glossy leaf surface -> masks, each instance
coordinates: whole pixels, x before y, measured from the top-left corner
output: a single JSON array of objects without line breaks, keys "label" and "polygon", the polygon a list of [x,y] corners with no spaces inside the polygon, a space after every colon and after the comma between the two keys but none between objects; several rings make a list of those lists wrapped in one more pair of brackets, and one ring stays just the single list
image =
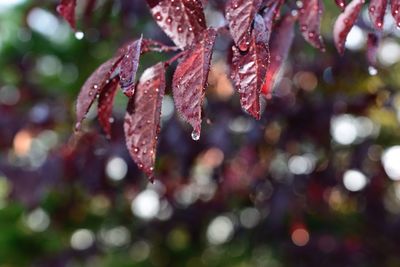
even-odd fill
[{"label": "glossy leaf surface", "polygon": [[241,51],[245,51],[249,48],[251,40],[251,27],[253,23],[255,16],[259,10],[261,6],[262,2],[261,0],[229,0],[226,5],[226,18],[228,22],[230,31],[234,41]]},{"label": "glossy leaf surface", "polygon": [[174,99],[177,110],[184,120],[193,126],[193,139],[198,139],[200,136],[202,116],[201,112],[210,65],[211,56],[216,36],[216,31],[213,29],[209,29],[204,31],[198,42],[190,49],[182,60],[178,65],[174,74],[172,86]]},{"label": "glossy leaf surface", "polygon": [[189,45],[191,45],[197,35],[206,29],[205,17],[204,15],[202,1],[198,0],[155,0],[147,0],[154,18],[157,23],[176,45],[182,49]]},{"label": "glossy leaf surface", "polygon": [[154,172],[154,166],[158,136],[160,129],[160,125],[161,105],[165,90],[165,67],[163,62],[158,64],[145,70],[137,86],[135,94],[129,101],[124,123],[124,129],[127,147],[132,158],[140,169],[152,180]]},{"label": "glossy leaf surface", "polygon": [[244,53],[234,46],[233,49],[232,72],[232,78],[240,95],[240,100],[242,108],[256,119],[260,119],[261,114],[260,105],[260,98],[261,88],[263,84],[269,63],[269,53],[266,41],[267,36],[264,22],[259,14],[256,18],[249,49],[246,53]]}]

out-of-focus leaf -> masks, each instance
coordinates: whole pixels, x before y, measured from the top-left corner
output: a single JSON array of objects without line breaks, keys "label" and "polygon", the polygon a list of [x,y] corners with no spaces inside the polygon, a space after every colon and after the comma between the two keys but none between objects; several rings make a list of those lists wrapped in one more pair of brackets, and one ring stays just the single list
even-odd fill
[{"label": "out-of-focus leaf", "polygon": [[229,24],[229,29],[235,43],[241,51],[247,51],[250,45],[251,39],[251,27],[255,16],[259,10],[262,4],[262,0],[229,0],[226,5],[226,18]]},{"label": "out-of-focus leaf", "polygon": [[145,70],[137,86],[135,94],[129,101],[125,117],[124,128],[127,147],[132,158],[140,169],[151,179],[153,176],[157,142],[160,129],[160,125],[161,105],[165,90],[165,66],[163,62],[158,64]]},{"label": "out-of-focus leaf", "polygon": [[260,98],[261,88],[264,82],[269,62],[269,57],[268,45],[266,41],[267,36],[264,21],[260,15],[257,15],[255,19],[255,23],[250,44],[249,50],[244,53],[234,46],[233,48],[232,71],[232,78],[238,91],[240,94],[240,100],[242,108],[256,119],[260,119]]},{"label": "out-of-focus leaf", "polygon": [[76,29],[75,12],[76,4],[76,0],[61,0],[61,1],[57,7],[57,11],[70,25],[73,29]]},{"label": "out-of-focus leaf", "polygon": [[196,36],[206,29],[205,18],[203,8],[202,1],[198,0],[157,0],[147,0],[147,2],[150,7],[152,15],[157,23],[172,40],[176,45],[182,49],[189,45],[194,41]]},{"label": "out-of-focus leaf", "polygon": [[264,84],[262,88],[262,94],[268,98],[272,90],[278,76],[280,70],[289,53],[294,37],[294,24],[296,20],[296,17],[290,15],[286,15],[274,29],[271,39],[270,46],[270,52],[271,56],[269,68],[266,74],[265,80]]},{"label": "out-of-focus leaf", "polygon": [[348,34],[356,21],[363,5],[365,1],[363,0],[352,0],[346,7],[343,13],[342,12],[336,20],[334,25],[333,34],[335,45],[339,53],[342,54],[344,53],[346,39]]},{"label": "out-of-focus leaf", "polygon": [[397,27],[400,27],[400,0],[391,0],[390,4],[391,6],[391,11],[392,15],[396,22]]},{"label": "out-of-focus leaf", "polygon": [[379,30],[382,29],[384,21],[384,17],[387,6],[387,0],[370,0],[369,5],[368,12],[369,10],[369,15],[373,25]]},{"label": "out-of-focus leaf", "polygon": [[305,40],[313,46],[323,51],[326,50],[325,49],[320,31],[321,20],[324,8],[322,0],[306,0],[308,1],[303,1],[303,5],[299,12],[299,20],[301,32]]},{"label": "out-of-focus leaf", "polygon": [[178,65],[174,74],[172,86],[174,99],[177,110],[184,120],[191,124],[193,128],[192,138],[197,140],[200,136],[201,126],[201,112],[210,65],[211,56],[216,36],[216,31],[213,29],[205,30],[194,46],[189,49],[183,59]]},{"label": "out-of-focus leaf", "polygon": [[263,16],[265,26],[267,35],[266,37],[269,43],[270,36],[271,34],[274,21],[278,16],[279,18],[279,10],[282,3],[281,1],[272,1],[272,3],[268,6],[267,6],[263,12],[262,16]]},{"label": "out-of-focus leaf", "polygon": [[377,57],[377,53],[379,44],[379,38],[376,34],[372,33],[370,33],[368,34],[367,47],[367,60],[371,67],[372,66],[376,66]]}]

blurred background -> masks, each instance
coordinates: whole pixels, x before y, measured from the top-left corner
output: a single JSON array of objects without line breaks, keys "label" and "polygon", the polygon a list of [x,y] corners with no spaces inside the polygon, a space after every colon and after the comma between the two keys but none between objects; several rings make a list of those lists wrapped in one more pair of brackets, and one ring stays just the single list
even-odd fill
[{"label": "blurred background", "polygon": [[[161,133],[157,158],[155,183],[151,185],[130,158],[124,142],[122,120],[128,100],[119,92],[115,102],[112,140],[107,140],[96,120],[96,104],[90,112],[82,132],[73,136],[75,101],[82,83],[101,63],[110,58],[120,45],[141,35],[170,44],[169,40],[155,24],[143,0],[77,0],[78,31],[74,33],[55,11],[57,0],[1,0],[0,7],[0,267],[41,266],[45,267],[108,266],[234,267],[333,266],[400,266],[400,56],[399,31],[390,15],[386,16],[376,66],[368,66],[365,54],[367,35],[372,28],[365,8],[356,26],[350,31],[344,57],[339,57],[332,43],[332,25],[339,11],[332,0],[326,0],[322,29],[327,48],[325,53],[315,50],[303,40],[296,25],[296,37],[288,60],[260,121],[255,121],[241,110],[238,97],[229,78],[226,51],[230,51],[231,39],[223,34],[217,41],[206,96],[202,136],[198,142],[191,140],[191,129],[176,116],[169,86],[163,101]],[[221,10],[225,1],[210,0],[206,8],[207,25],[218,27],[225,24]],[[140,71],[172,55],[153,53],[142,57]],[[167,73],[170,81],[173,68]]]}]

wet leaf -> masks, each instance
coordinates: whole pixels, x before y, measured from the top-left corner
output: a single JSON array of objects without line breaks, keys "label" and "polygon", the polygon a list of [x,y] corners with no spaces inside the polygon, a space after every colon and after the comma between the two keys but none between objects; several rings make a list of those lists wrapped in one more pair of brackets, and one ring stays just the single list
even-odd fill
[{"label": "wet leaf", "polygon": [[269,63],[269,53],[266,41],[267,36],[264,22],[261,16],[257,15],[255,21],[254,27],[250,43],[249,50],[245,53],[240,51],[237,47],[233,46],[233,54],[231,75],[237,89],[240,94],[240,100],[242,108],[256,119],[260,119],[260,96],[261,90]]},{"label": "wet leaf", "polygon": [[76,1],[77,0],[61,0],[61,1],[57,7],[57,12],[70,24],[71,28],[76,29],[75,15]]},{"label": "wet leaf", "polygon": [[262,14],[264,21],[264,22],[266,29],[267,36],[266,37],[268,41],[269,41],[272,30],[273,24],[274,24],[274,20],[279,17],[279,10],[282,3],[281,1],[272,1],[272,3],[265,8]]},{"label": "wet leaf", "polygon": [[255,16],[261,7],[262,0],[229,0],[226,5],[226,10],[225,12],[227,21],[228,21],[230,32],[236,45],[238,46],[241,51],[247,51],[250,45],[251,39],[251,27],[254,20]]},{"label": "wet leaf", "polygon": [[99,94],[105,87],[110,81],[111,76],[118,65],[122,56],[118,56],[108,60],[95,70],[92,74],[86,81],[82,87],[77,99],[76,108],[76,113],[77,119],[76,130],[79,130],[81,126],[81,123],[84,119],[88,111],[92,104]]},{"label": "wet leaf", "polygon": [[201,35],[195,45],[190,48],[183,59],[178,65],[173,77],[172,87],[174,100],[177,110],[184,120],[193,126],[193,139],[199,139],[201,128],[201,111],[205,93],[205,89],[208,77],[212,52],[216,36],[216,31],[213,29],[208,29]]},{"label": "wet leaf", "polygon": [[271,56],[270,60],[270,64],[266,75],[264,84],[262,88],[262,94],[269,98],[273,88],[283,64],[286,60],[289,54],[290,49],[292,45],[294,37],[294,26],[296,18],[290,15],[286,15],[288,16],[283,17],[279,24],[275,27],[271,38],[270,45],[270,52]]},{"label": "wet leaf", "polygon": [[135,80],[136,74],[139,64],[139,59],[141,54],[142,44],[142,37],[140,39],[128,44],[124,50],[125,52],[120,65],[120,74],[119,72],[121,89],[126,96],[130,97],[134,94],[135,86]]},{"label": "wet leaf", "polygon": [[305,40],[313,46],[323,51],[326,50],[325,49],[320,31],[321,20],[324,8],[322,0],[305,0],[302,7],[299,12],[299,20],[301,32]]},{"label": "wet leaf", "polygon": [[365,0],[352,0],[346,7],[343,13],[340,14],[336,20],[334,25],[333,34],[335,45],[339,53],[342,54],[344,53],[346,39],[348,34],[356,21],[363,5]]},{"label": "wet leaf", "polygon": [[118,84],[119,80],[118,78],[115,78],[111,80],[110,81],[99,94],[98,103],[98,120],[101,126],[106,134],[110,139],[111,136],[111,123],[113,119],[112,116],[112,111],[114,99],[118,88]]},{"label": "wet leaf", "polygon": [[161,105],[165,90],[165,67],[163,62],[158,64],[145,70],[138,83],[135,94],[128,103],[127,112],[125,116],[124,129],[127,147],[132,158],[140,169],[151,179],[153,178],[156,151],[158,136],[160,129],[160,125]]},{"label": "wet leaf", "polygon": [[392,15],[396,22],[397,27],[400,27],[400,0],[391,0],[390,5],[391,3],[391,11]]},{"label": "wet leaf", "polygon": [[379,30],[381,30],[383,26],[384,18],[385,13],[387,5],[387,0],[370,0],[369,5],[368,12],[369,10],[369,15],[373,25]]},{"label": "wet leaf", "polygon": [[203,8],[202,1],[198,0],[173,0],[175,1],[167,0],[147,0],[154,18],[157,23],[176,45],[182,49],[189,45],[191,45],[197,35],[206,29],[205,18]]}]

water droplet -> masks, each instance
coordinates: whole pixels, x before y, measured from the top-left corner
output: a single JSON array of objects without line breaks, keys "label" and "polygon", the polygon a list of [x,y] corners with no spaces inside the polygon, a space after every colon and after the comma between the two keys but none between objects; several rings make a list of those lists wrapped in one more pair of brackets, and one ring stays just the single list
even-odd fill
[{"label": "water droplet", "polygon": [[200,138],[200,134],[197,130],[193,130],[192,134],[191,132],[191,137],[194,141],[198,141]]},{"label": "water droplet", "polygon": [[157,12],[154,16],[157,21],[161,21],[163,18],[160,12]]}]

